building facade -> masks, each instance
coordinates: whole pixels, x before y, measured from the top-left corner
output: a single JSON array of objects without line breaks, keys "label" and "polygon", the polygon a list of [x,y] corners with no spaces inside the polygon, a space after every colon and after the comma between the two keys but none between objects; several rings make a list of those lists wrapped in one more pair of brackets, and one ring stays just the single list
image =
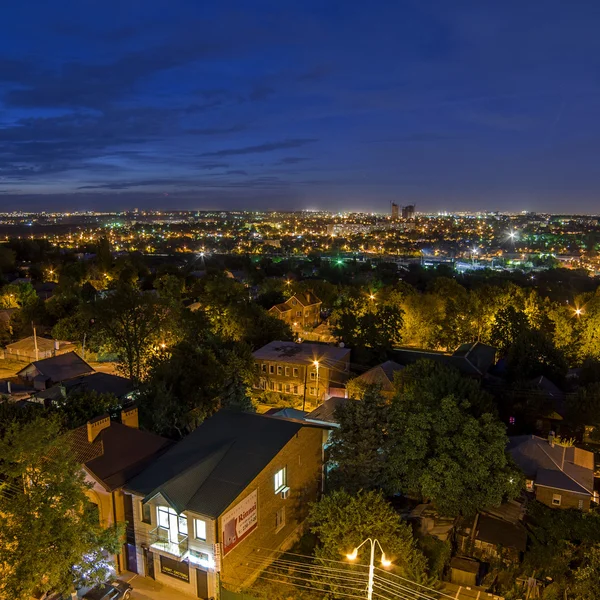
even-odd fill
[{"label": "building facade", "polygon": [[321,488],[323,432],[321,428],[287,420],[252,414],[221,411],[206,421],[186,438],[174,446],[129,484],[127,490],[126,511],[132,517],[133,529],[128,542],[135,554],[135,563],[128,568],[182,592],[205,599],[218,597],[221,586],[236,591],[250,584],[273,557],[265,549],[277,550],[289,547],[303,531],[308,503],[317,499]]},{"label": "building facade", "polygon": [[305,405],[318,405],[333,394],[333,388],[338,389],[344,387],[350,373],[350,349],[318,344],[274,341],[261,348],[253,353],[257,377],[256,390],[275,392],[301,399]]},{"label": "building facade", "polygon": [[285,302],[280,304],[274,305],[268,312],[289,324],[293,331],[300,331],[304,329],[315,327],[320,323],[321,306],[322,304],[321,300],[312,292],[295,294]]}]

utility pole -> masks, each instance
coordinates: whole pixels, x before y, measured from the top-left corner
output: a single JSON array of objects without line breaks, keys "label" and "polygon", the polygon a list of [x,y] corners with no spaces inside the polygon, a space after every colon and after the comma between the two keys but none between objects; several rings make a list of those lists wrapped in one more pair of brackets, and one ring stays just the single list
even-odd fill
[{"label": "utility pole", "polygon": [[39,354],[37,342],[36,328],[35,327],[33,321],[31,323],[32,325],[34,341],[35,353],[36,361],[40,360],[39,359]]}]

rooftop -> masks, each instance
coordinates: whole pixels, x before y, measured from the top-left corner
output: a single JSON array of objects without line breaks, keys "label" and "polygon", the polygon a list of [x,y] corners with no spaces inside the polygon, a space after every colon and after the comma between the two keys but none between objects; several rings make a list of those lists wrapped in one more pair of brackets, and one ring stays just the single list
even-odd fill
[{"label": "rooftop", "polygon": [[95,372],[94,369],[74,352],[69,352],[64,354],[33,362],[16,374],[21,375],[32,365],[36,368],[40,375],[54,382],[59,382]]},{"label": "rooftop", "polygon": [[254,352],[253,355],[255,359],[269,360],[297,364],[305,364],[312,363],[316,360],[325,365],[333,364],[346,358],[350,353],[350,349],[313,343],[299,343],[283,341],[273,341]]},{"label": "rooftop", "polygon": [[298,422],[249,413],[220,411],[202,423],[199,427],[157,459],[126,486],[128,490],[143,496],[148,500],[159,493],[179,512],[190,510],[206,516],[218,517],[239,495],[293,437],[306,425]]}]

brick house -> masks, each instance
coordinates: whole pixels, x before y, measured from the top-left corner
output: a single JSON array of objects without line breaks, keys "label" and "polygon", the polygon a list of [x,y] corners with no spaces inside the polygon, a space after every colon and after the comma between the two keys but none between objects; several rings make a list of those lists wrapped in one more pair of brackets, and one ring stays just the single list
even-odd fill
[{"label": "brick house", "polygon": [[322,467],[323,433],[321,428],[300,422],[247,413],[220,411],[157,459],[127,485],[126,502],[133,526],[130,542],[135,550],[137,561],[134,570],[182,592],[206,599],[219,597],[221,585],[235,591],[251,583],[270,559],[265,549],[275,551],[289,547],[302,532],[309,502],[316,500],[320,492]]},{"label": "brick house", "polygon": [[510,437],[507,450],[527,479],[527,491],[534,494],[537,500],[551,507],[562,508],[578,508],[582,510],[589,510],[591,500],[598,501],[597,494],[594,490],[594,453],[575,447],[556,444],[552,434],[547,439],[531,435]]},{"label": "brick house", "polygon": [[253,353],[258,379],[254,389],[274,392],[302,398],[307,404],[318,405],[325,399],[334,394],[332,388],[343,388],[349,376],[350,349],[313,343],[299,343],[279,341],[273,341]]},{"label": "brick house", "polygon": [[320,322],[320,315],[322,302],[315,294],[309,291],[305,293],[299,293],[295,294],[283,303],[278,304],[269,309],[269,313],[284,321],[289,324],[293,331],[298,331],[312,327],[316,327]]}]

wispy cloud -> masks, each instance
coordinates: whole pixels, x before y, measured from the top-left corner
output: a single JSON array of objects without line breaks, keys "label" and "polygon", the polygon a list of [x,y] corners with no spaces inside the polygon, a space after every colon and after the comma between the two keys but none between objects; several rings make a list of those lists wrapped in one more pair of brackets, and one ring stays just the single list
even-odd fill
[{"label": "wispy cloud", "polygon": [[289,139],[278,142],[274,142],[237,148],[232,148],[211,152],[204,153],[200,156],[229,156],[249,154],[269,152],[277,150],[294,148],[302,146],[319,141],[316,139]]}]

